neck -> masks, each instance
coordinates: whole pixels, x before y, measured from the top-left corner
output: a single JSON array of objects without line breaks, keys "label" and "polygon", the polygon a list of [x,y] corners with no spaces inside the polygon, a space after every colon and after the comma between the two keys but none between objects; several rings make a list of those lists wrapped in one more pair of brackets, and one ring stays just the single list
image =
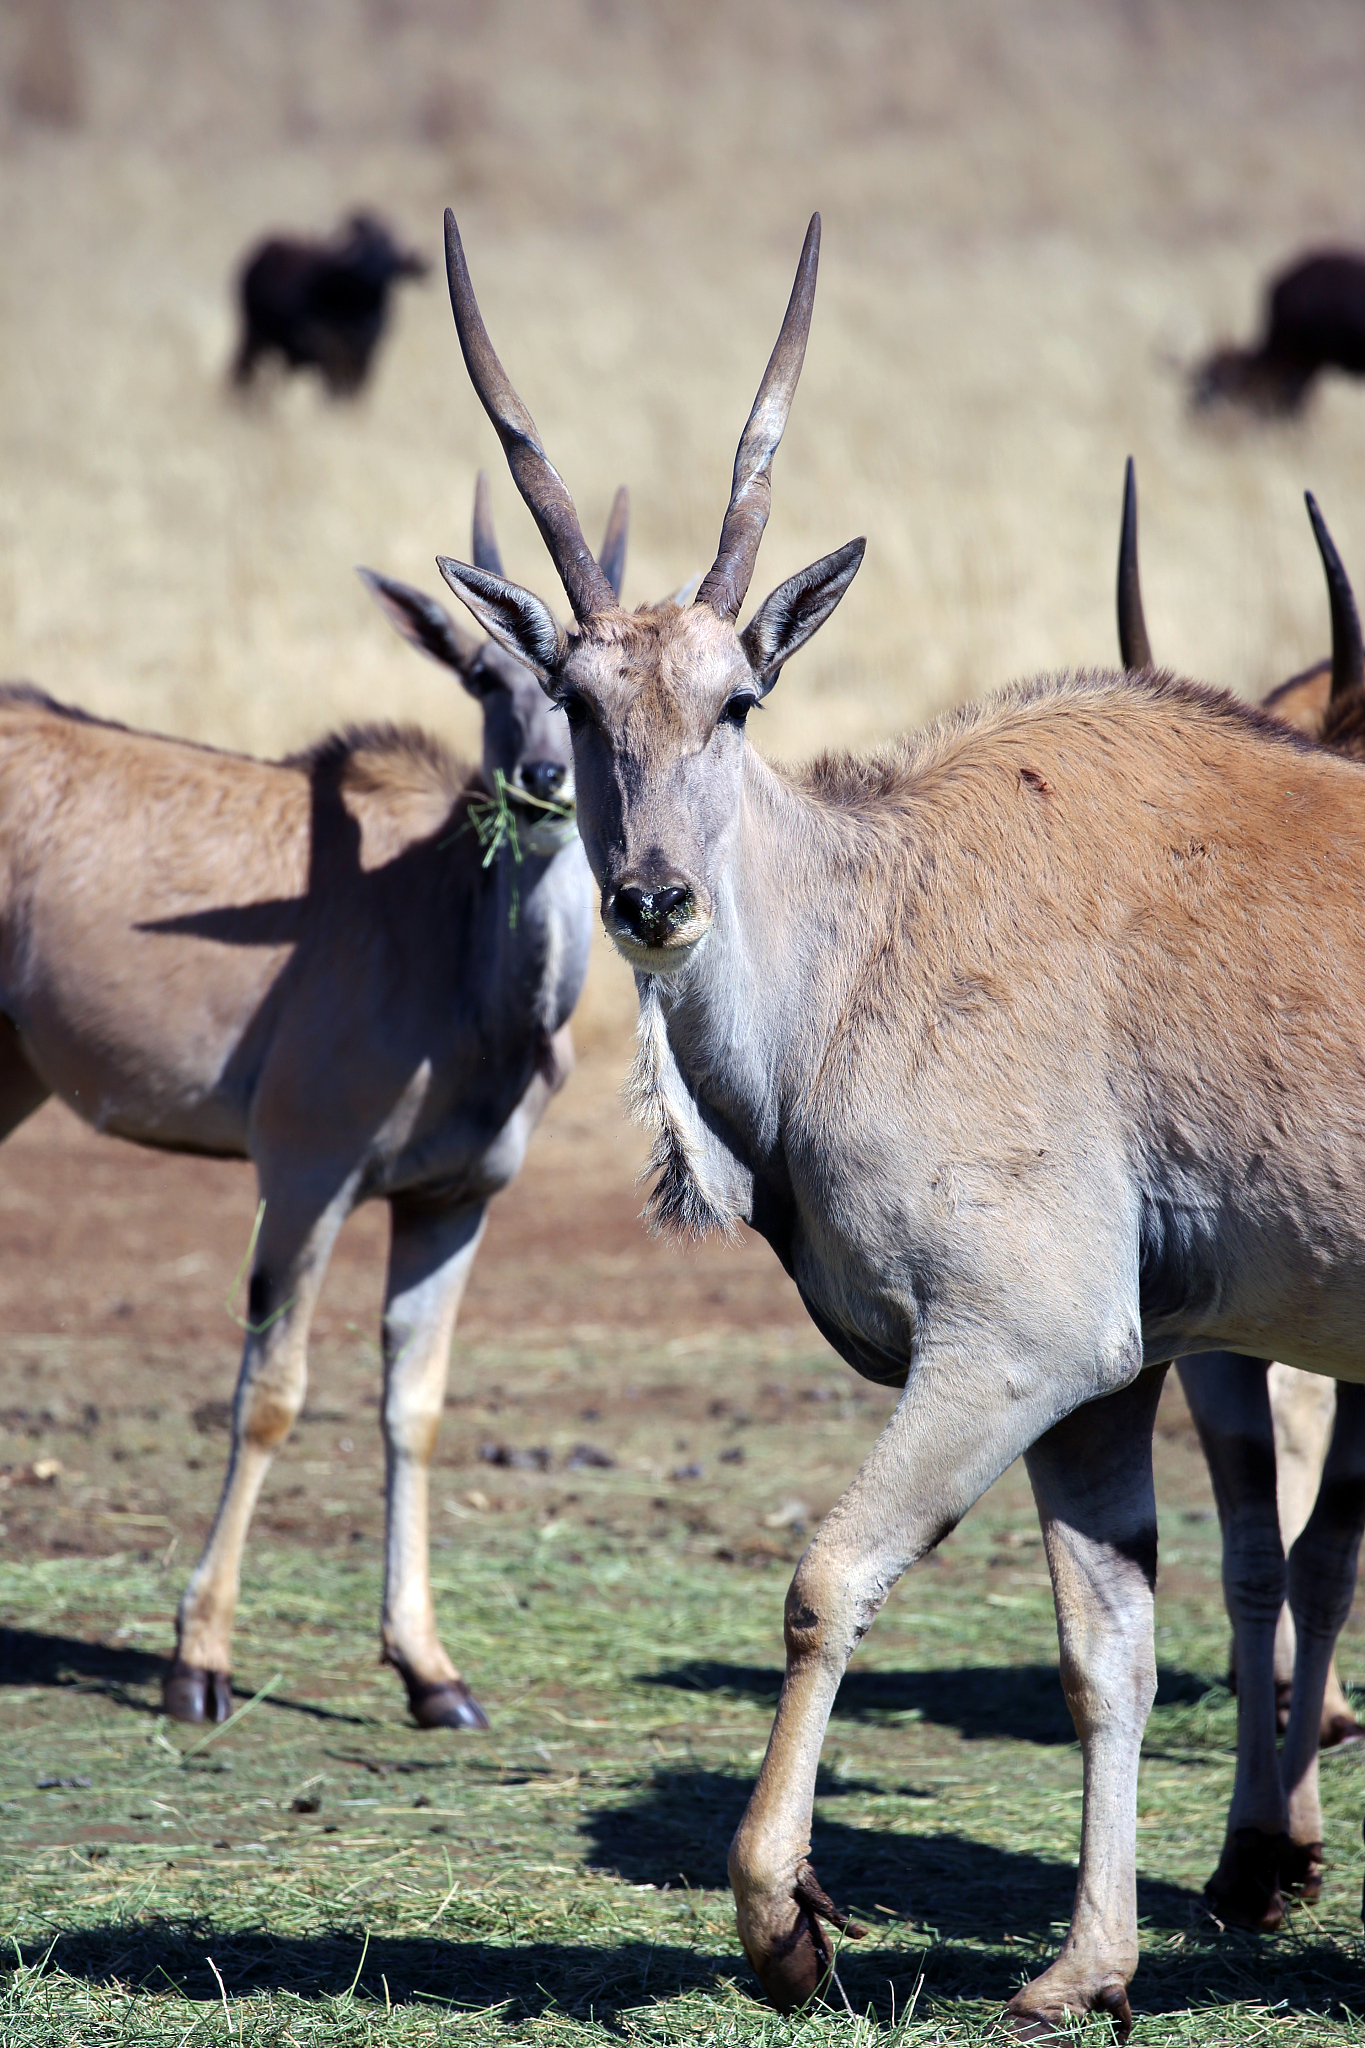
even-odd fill
[{"label": "neck", "polygon": [[508,843],[499,848],[489,868],[482,906],[483,958],[497,963],[497,970],[483,978],[499,1013],[499,1024],[515,1037],[529,1024],[537,1037],[552,1037],[575,1007],[586,973],[593,918],[592,884],[581,842],[574,831],[569,835],[521,835],[519,861]]},{"label": "neck", "polygon": [[732,856],[718,886],[714,920],[696,954],[675,977],[637,975],[640,1006],[637,1056],[630,1090],[636,1113],[656,1131],[651,1166],[658,1176],[648,1209],[654,1226],[697,1236],[715,1231],[732,1234],[738,1221],[761,1223],[765,1201],[788,1184],[783,1150],[786,1109],[819,1063],[837,993],[830,985],[830,969],[849,949],[832,944],[834,931],[856,929],[840,911],[850,877],[864,865],[850,858],[859,827],[773,769],[747,751],[741,805]]}]

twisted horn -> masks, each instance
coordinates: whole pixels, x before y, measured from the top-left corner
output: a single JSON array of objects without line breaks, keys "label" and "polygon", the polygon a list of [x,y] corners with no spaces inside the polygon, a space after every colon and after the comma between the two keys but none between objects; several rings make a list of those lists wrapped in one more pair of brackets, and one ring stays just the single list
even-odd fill
[{"label": "twisted horn", "polygon": [[1312,528],[1322,560],[1328,586],[1332,636],[1332,663],[1329,702],[1336,702],[1349,691],[1365,687],[1365,653],[1359,616],[1351,585],[1313,495],[1306,491],[1305,499]]},{"label": "twisted horn", "polygon": [[576,616],[581,623],[616,606],[615,594],[584,539],[572,499],[545,452],[533,420],[513,388],[493,348],[475,298],[456,221],[450,208],[445,213],[446,260],[451,302],[464,359],[475,390],[499,436],[514,480],[542,535]]},{"label": "twisted horn", "polygon": [[474,500],[472,542],[472,561],[479,569],[500,576],[505,573],[493,523],[490,485],[487,471],[481,468],[477,475]]},{"label": "twisted horn", "polygon": [[811,217],[785,317],[737,451],[729,505],[724,519],[716,561],[701,583],[694,602],[733,622],[747,592],[771,505],[771,463],[784,431],[803,362],[812,311],[819,254],[821,222],[818,211]]},{"label": "twisted horn", "polygon": [[1140,670],[1153,667],[1152,652],[1145,624],[1139,579],[1137,545],[1137,503],[1134,462],[1130,455],[1126,463],[1117,584],[1118,631],[1121,659],[1126,671]]}]

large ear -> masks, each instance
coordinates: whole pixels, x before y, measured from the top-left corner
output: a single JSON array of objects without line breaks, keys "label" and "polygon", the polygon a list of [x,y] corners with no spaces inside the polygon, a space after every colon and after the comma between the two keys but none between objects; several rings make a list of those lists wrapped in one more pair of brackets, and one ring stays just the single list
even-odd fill
[{"label": "large ear", "polygon": [[775,684],[782,666],[814,633],[831,614],[849,586],[863,559],[866,542],[861,536],[787,580],[768,597],[740,635],[742,645],[764,694]]},{"label": "large ear", "polygon": [[439,556],[436,564],[447,583],[494,640],[531,670],[546,686],[563,658],[567,645],[566,636],[548,608],[531,593],[501,577]]},{"label": "large ear", "polygon": [[479,653],[480,643],[460,629],[443,606],[417,589],[361,566],[356,571],[390,622],[408,642],[433,659],[452,669],[465,684]]},{"label": "large ear", "polygon": [[629,493],[624,485],[618,488],[613,501],[604,538],[598,553],[598,563],[619,602],[623,580],[627,546],[629,518]]}]

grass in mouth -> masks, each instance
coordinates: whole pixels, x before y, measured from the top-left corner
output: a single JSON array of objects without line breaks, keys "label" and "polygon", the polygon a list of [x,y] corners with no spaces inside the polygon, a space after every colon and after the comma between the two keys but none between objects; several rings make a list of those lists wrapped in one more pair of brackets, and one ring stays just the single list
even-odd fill
[{"label": "grass in mouth", "polygon": [[540,814],[544,821],[567,821],[574,817],[574,803],[562,800],[539,798],[524,790],[513,790],[501,769],[494,770],[494,791],[490,796],[475,796],[467,803],[467,825],[461,829],[472,829],[483,852],[482,866],[487,870],[505,847],[510,851],[514,863],[508,926],[515,931],[519,916],[519,889],[517,872],[525,856],[518,827],[517,809]]}]

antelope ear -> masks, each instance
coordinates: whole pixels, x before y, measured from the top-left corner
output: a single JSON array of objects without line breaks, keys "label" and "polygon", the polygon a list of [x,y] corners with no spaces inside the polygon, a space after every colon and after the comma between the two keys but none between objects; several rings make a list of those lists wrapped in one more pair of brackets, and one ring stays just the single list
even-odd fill
[{"label": "antelope ear", "polygon": [[466,685],[480,650],[480,643],[459,628],[442,605],[417,589],[361,566],[356,571],[390,622],[408,642],[433,659],[453,670]]},{"label": "antelope ear", "polygon": [[529,669],[546,686],[561,662],[567,646],[566,636],[548,608],[531,593],[497,575],[439,556],[436,563],[447,583],[492,638]]},{"label": "antelope ear", "polygon": [[814,633],[834,611],[861,564],[867,542],[861,536],[791,577],[771,593],[740,635],[741,644],[764,694],[776,683],[783,665]]}]

